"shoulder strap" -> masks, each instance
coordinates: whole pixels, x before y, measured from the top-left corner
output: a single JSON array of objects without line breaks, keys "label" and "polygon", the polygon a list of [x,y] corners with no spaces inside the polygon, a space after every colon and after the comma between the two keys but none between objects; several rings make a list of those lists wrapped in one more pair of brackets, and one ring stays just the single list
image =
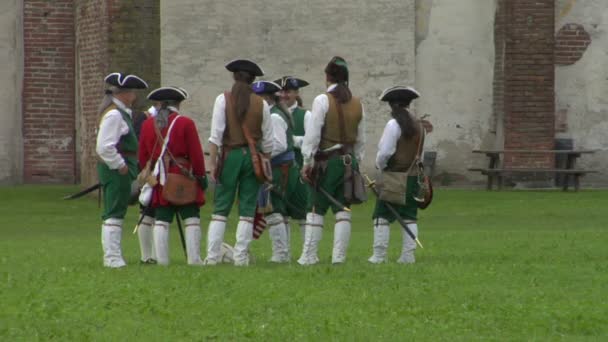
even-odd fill
[{"label": "shoulder strap", "polygon": [[423,144],[425,137],[426,132],[425,131],[424,126],[423,126],[421,121],[418,121],[420,126],[420,134],[418,138],[416,156],[416,158],[419,159],[422,153]]},{"label": "shoulder strap", "polygon": [[[162,160],[164,155],[168,151],[167,147],[170,139],[170,134],[174,125],[177,121],[179,119],[180,115],[178,114],[173,121],[169,127],[167,133],[166,137],[163,139],[162,134],[161,136],[160,130],[156,124],[156,122],[154,122],[154,126],[159,138],[163,143],[162,149],[158,159],[155,165],[154,172],[153,172],[155,176],[159,174],[160,170],[160,165],[162,164]],[[163,181],[161,184],[165,183]]]}]

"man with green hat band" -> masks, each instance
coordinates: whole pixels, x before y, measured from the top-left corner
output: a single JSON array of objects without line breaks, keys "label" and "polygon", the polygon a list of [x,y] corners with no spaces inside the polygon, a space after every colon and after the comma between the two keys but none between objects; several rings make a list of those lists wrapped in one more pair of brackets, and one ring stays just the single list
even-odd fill
[{"label": "man with green hat band", "polygon": [[[327,92],[316,97],[312,106],[312,116],[305,135],[302,147],[303,163],[302,178],[311,184],[312,188],[309,196],[306,221],[305,236],[302,254],[298,261],[302,265],[310,265],[318,262],[317,252],[322,233],[324,215],[330,206],[335,214],[334,238],[332,256],[332,263],[337,264],[345,262],[351,231],[351,213],[341,206],[337,206],[337,201],[349,208],[349,201],[362,200],[354,197],[346,185],[352,182],[354,173],[358,171],[358,166],[363,157],[365,139],[364,110],[359,98],[352,96],[349,86],[349,73],[346,61],[340,57],[334,57],[325,68]],[[348,192],[350,199],[345,198]]]},{"label": "man with green hat band", "polygon": [[279,85],[273,82],[265,81],[258,81],[253,84],[252,88],[255,93],[263,97],[271,106],[271,120],[273,127],[273,147],[271,155],[271,160],[273,175],[272,190],[266,190],[266,196],[270,196],[272,207],[272,212],[266,215],[265,219],[269,227],[268,231],[272,244],[272,253],[271,262],[281,263],[290,261],[290,231],[287,218],[290,217],[296,220],[301,220],[305,218],[306,194],[306,185],[300,182],[299,168],[295,160],[293,132],[294,123],[290,112],[279,100],[277,93],[281,89]]},{"label": "man with green hat band", "polygon": [[132,183],[136,178],[138,173],[138,163],[137,159],[138,141],[133,127],[131,107],[137,98],[135,90],[148,88],[146,82],[137,76],[115,72],[106,76],[104,80],[109,85],[98,111],[100,119],[96,143],[96,150],[99,160],[97,167],[99,179],[103,193],[102,233],[103,265],[112,268],[117,268],[126,266],[121,249],[121,241],[122,227],[131,195]]},{"label": "man with green hat band", "polygon": [[215,195],[215,206],[208,232],[206,265],[214,265],[220,262],[222,245],[227,219],[238,191],[239,221],[236,232],[236,241],[233,258],[235,266],[247,266],[249,262],[249,245],[253,238],[253,226],[258,192],[260,185],[256,177],[252,160],[252,152],[249,147],[248,140],[253,140],[259,151],[267,155],[272,152],[273,145],[269,106],[262,98],[252,92],[251,85],[255,78],[264,74],[261,68],[251,60],[239,59],[227,63],[226,69],[233,73],[234,83],[231,90],[218,96],[214,105],[211,124],[209,169],[213,178],[216,182]]}]

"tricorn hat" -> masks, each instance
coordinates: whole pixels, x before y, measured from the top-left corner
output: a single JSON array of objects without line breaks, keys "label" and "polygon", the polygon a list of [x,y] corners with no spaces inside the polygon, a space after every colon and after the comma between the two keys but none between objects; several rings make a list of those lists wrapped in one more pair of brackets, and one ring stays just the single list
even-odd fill
[{"label": "tricorn hat", "polygon": [[310,84],[306,81],[292,76],[283,76],[283,77],[279,79],[274,81],[276,83],[280,85],[283,90],[287,90],[291,89],[298,90],[298,89],[309,85]]},{"label": "tricorn hat", "polygon": [[243,71],[251,73],[255,77],[263,76],[264,74],[263,69],[254,62],[250,60],[246,59],[235,59],[235,60],[228,62],[225,66],[227,70],[232,72]]},{"label": "tricorn hat", "polygon": [[381,101],[390,102],[400,102],[409,103],[413,100],[420,97],[420,95],[415,89],[411,87],[399,86],[395,86],[386,89],[381,93],[380,99]]},{"label": "tricorn hat", "polygon": [[259,95],[264,94],[273,94],[281,90],[281,88],[277,83],[269,81],[257,81],[252,84],[252,89],[255,93]]},{"label": "tricorn hat", "polygon": [[148,84],[144,80],[137,76],[131,74],[127,75],[119,72],[113,72],[106,76],[103,80],[108,84],[114,86],[121,89],[144,89],[148,88]]},{"label": "tricorn hat", "polygon": [[154,90],[148,94],[147,99],[154,101],[175,101],[180,102],[188,98],[189,94],[183,88],[170,86],[168,87],[162,87]]}]

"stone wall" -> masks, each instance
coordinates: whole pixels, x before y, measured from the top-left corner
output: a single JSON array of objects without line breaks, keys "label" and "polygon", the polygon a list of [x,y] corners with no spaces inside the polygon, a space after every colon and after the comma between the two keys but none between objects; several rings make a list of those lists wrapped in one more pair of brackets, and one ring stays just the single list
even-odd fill
[{"label": "stone wall", "polygon": [[425,150],[437,152],[436,176],[439,184],[450,185],[474,182],[483,179],[479,176],[468,172],[466,168],[486,162],[483,158],[470,153],[474,148],[494,148],[496,141],[493,107],[494,55],[494,28],[496,5],[494,0],[418,0],[416,68],[416,86],[422,95],[416,107],[419,114],[428,113],[435,127],[434,132],[429,135]]},{"label": "stone wall", "polygon": [[22,178],[22,149],[21,122],[22,104],[21,99],[23,64],[22,25],[22,5],[20,0],[5,0],[0,2],[0,80],[4,86],[0,88],[0,101],[3,105],[5,110],[0,117],[0,184],[21,182]]},{"label": "stone wall", "polygon": [[183,111],[196,120],[201,138],[206,144],[209,135],[211,112],[215,97],[231,85],[231,74],[224,69],[225,62],[238,57],[247,57],[259,62],[267,74],[266,79],[272,80],[286,74],[294,74],[312,83],[301,91],[305,106],[309,108],[315,95],[325,91],[324,67],[333,55],[340,55],[348,61],[351,73],[351,87],[354,94],[362,96],[367,116],[367,146],[365,165],[368,169],[372,167],[379,137],[389,116],[388,107],[377,100],[383,88],[398,84],[415,84],[415,1],[382,0],[378,1],[354,0],[331,2],[316,0],[304,1],[288,0],[279,2],[266,0],[256,1],[243,0],[225,1],[199,0],[161,1],[162,43],[162,81],[164,85],[177,85],[185,87],[191,93],[191,99],[183,104]]},{"label": "stone wall", "polygon": [[599,174],[583,177],[584,183],[605,186],[608,182],[608,140],[605,135],[608,130],[608,68],[606,57],[608,53],[608,2],[601,0],[587,0],[583,1],[567,0],[557,0],[555,9],[556,23],[555,27],[557,48],[556,83],[557,137],[573,139],[575,149],[596,149],[600,151],[593,156],[583,156],[578,163],[580,167],[600,170]]}]

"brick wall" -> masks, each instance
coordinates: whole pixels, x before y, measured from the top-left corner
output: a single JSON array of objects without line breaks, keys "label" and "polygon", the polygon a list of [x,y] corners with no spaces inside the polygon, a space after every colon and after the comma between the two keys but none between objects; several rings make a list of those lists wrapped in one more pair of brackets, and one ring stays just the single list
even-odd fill
[{"label": "brick wall", "polygon": [[505,94],[504,90],[505,72],[504,68],[505,64],[506,23],[506,0],[499,0],[497,3],[494,25],[494,69],[493,92],[493,130],[498,134],[502,129],[502,122],[504,119],[504,106]]},{"label": "brick wall", "polygon": [[555,59],[556,65],[571,65],[577,62],[583,55],[591,43],[591,38],[589,34],[581,24],[569,23],[560,28],[555,37]]},{"label": "brick wall", "polygon": [[73,0],[25,0],[23,10],[24,65],[23,84],[23,125],[24,181],[30,183],[72,183],[76,181],[75,162],[74,70],[74,15]]},{"label": "brick wall", "polygon": [[[160,21],[159,0],[76,0],[76,13],[78,76],[78,126],[79,162],[82,184],[91,184],[97,181],[95,145],[96,132],[100,118],[97,112],[97,108],[102,98],[105,87],[103,79],[109,72],[118,71],[137,74],[146,80],[152,88],[160,85]],[[139,110],[146,106],[145,96],[148,91],[141,91],[135,108]]]},{"label": "brick wall", "polygon": [[[505,54],[505,117],[504,124],[505,134],[504,145],[505,149],[552,149],[554,145],[555,130],[554,59],[554,29],[555,5],[554,0],[511,0],[507,2]],[[505,155],[505,167],[524,167],[528,166],[549,167],[553,165],[553,156],[541,155]]]}]

